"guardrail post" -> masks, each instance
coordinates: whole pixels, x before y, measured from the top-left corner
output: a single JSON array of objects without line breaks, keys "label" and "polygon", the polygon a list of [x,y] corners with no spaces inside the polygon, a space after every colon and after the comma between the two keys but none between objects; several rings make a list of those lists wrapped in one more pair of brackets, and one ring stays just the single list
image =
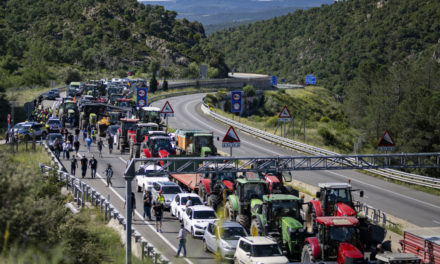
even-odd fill
[{"label": "guardrail post", "polygon": [[85,186],[86,192],[86,201],[88,201],[90,197],[89,193],[90,189],[90,186],[88,185]]},{"label": "guardrail post", "polygon": [[93,205],[95,205],[95,197],[96,191],[94,190],[92,190],[91,195],[91,200]]},{"label": "guardrail post", "polygon": [[141,258],[142,262],[144,260],[145,248],[148,244],[148,242],[144,241],[142,241],[141,244]]},{"label": "guardrail post", "polygon": [[151,246],[147,246],[147,255],[149,258],[153,250],[153,247]]},{"label": "guardrail post", "polygon": [[156,252],[154,255],[154,263],[157,264],[160,256],[160,254]]},{"label": "guardrail post", "polygon": [[82,192],[81,207],[84,208],[85,204],[85,187],[82,183],[82,189],[81,187]]},{"label": "guardrail post", "polygon": [[105,202],[105,221],[107,221],[107,214],[108,208],[108,204],[109,203]]},{"label": "guardrail post", "polygon": [[386,225],[387,223],[387,217],[385,212],[382,212],[382,219],[383,225]]}]

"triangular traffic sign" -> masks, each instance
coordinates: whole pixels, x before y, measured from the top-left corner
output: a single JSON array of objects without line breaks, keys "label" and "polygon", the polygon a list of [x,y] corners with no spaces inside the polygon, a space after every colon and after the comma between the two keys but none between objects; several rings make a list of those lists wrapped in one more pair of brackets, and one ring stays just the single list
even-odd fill
[{"label": "triangular traffic sign", "polygon": [[394,141],[390,135],[388,131],[389,130],[385,130],[385,131],[382,136],[380,140],[379,141],[378,146],[381,147],[393,147],[395,146],[395,142]]},{"label": "triangular traffic sign", "polygon": [[174,114],[174,112],[169,102],[167,100],[161,111],[162,114]]},{"label": "triangular traffic sign", "polygon": [[227,132],[222,141],[224,143],[239,143],[240,141],[240,140],[237,134],[232,126],[231,125]]},{"label": "triangular traffic sign", "polygon": [[281,111],[278,117],[281,118],[292,118],[292,117],[288,109],[287,110],[287,106],[284,106],[284,107]]}]

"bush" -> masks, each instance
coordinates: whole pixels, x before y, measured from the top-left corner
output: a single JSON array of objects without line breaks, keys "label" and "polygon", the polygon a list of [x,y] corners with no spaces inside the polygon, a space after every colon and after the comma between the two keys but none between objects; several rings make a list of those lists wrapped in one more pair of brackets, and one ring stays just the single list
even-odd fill
[{"label": "bush", "polygon": [[154,74],[153,76],[150,80],[149,87],[149,92],[151,93],[155,93],[157,90],[157,86],[158,86],[156,77],[155,76]]},{"label": "bush", "polygon": [[271,116],[265,123],[265,127],[272,128],[270,127],[275,127],[278,123],[278,116]]},{"label": "bush", "polygon": [[326,116],[324,116],[320,118],[320,122],[327,123],[330,121],[330,118]]},{"label": "bush", "polygon": [[318,129],[318,133],[323,139],[325,145],[336,145],[337,143],[337,141],[335,137],[327,128],[322,127]]},{"label": "bush", "polygon": [[163,91],[168,91],[168,81],[164,80],[162,86]]},{"label": "bush", "polygon": [[66,85],[68,85],[72,82],[78,82],[82,80],[81,75],[79,71],[72,69],[68,69],[66,76],[64,81]]},{"label": "bush", "polygon": [[247,86],[243,87],[243,90],[246,94],[246,96],[251,97],[255,95],[255,88],[251,85],[245,85]]}]

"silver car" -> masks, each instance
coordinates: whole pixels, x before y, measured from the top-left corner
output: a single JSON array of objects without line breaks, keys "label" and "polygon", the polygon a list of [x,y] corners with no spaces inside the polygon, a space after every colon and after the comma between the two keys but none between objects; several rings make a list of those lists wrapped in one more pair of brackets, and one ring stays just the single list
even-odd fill
[{"label": "silver car", "polygon": [[153,188],[152,192],[153,200],[157,200],[158,195],[159,191],[162,191],[162,195],[163,195],[165,200],[164,204],[164,208],[169,211],[171,203],[174,198],[178,193],[182,193],[184,192],[180,187],[180,186],[173,182],[156,182],[154,183],[153,184]]},{"label": "silver car", "polygon": [[227,259],[231,260],[234,258],[234,254],[236,250],[237,244],[240,237],[245,237],[248,235],[244,227],[239,224],[240,223],[229,221],[216,221],[216,222],[208,224],[203,237],[204,245],[204,250],[208,252],[209,251],[216,253],[218,252],[223,259]]}]

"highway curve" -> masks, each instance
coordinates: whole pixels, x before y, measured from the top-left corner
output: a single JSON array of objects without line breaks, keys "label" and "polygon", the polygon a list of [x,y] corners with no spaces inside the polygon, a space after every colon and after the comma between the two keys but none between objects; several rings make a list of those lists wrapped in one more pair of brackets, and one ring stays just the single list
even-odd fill
[{"label": "highway curve", "polygon": [[[340,170],[342,171],[308,171],[294,172],[293,177],[298,180],[317,186],[319,182],[346,182],[350,179],[353,186],[364,190],[365,194],[364,198],[356,198],[391,215],[401,218],[419,226],[440,226],[440,200],[438,196],[428,194],[382,180],[354,171]],[[229,149],[221,149],[221,141],[228,128],[226,125],[218,123],[211,118],[204,115],[200,109],[201,104],[204,94],[195,94],[183,96],[175,97],[158,101],[153,103],[154,106],[162,107],[167,99],[171,104],[175,113],[175,117],[169,119],[169,126],[176,128],[181,128],[206,129],[214,132],[215,137],[219,137],[220,141],[216,142],[217,148],[224,152],[229,153]],[[233,156],[266,156],[289,155],[300,155],[302,154],[269,143],[244,133],[238,132],[241,142],[241,147],[233,150]]]}]

